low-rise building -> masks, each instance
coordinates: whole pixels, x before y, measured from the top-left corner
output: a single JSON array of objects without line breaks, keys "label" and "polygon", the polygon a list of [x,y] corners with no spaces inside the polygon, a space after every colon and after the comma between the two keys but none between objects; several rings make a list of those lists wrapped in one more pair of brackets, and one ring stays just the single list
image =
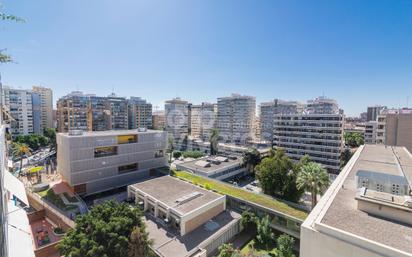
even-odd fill
[{"label": "low-rise building", "polygon": [[337,178],[329,188],[301,226],[301,235],[300,256],[305,257],[355,256],[370,257],[408,257],[412,256],[412,198],[411,194],[412,182],[412,156],[405,147],[392,147],[380,145],[364,145],[359,148]]},{"label": "low-rise building", "polygon": [[57,169],[64,179],[73,189],[75,193],[87,195],[131,184],[143,178],[149,177],[154,170],[167,165],[167,159],[165,155],[167,133],[162,131],[142,130],[115,130],[111,131],[88,132],[78,131],[72,131],[68,133],[57,133],[57,159],[58,165]]},{"label": "low-rise building", "polygon": [[237,156],[232,155],[227,157],[225,156],[213,156],[201,158],[192,161],[176,164],[176,168],[179,170],[183,170],[191,172],[195,174],[219,180],[223,180],[231,178],[235,176],[239,176],[240,177],[249,173],[248,169],[243,165],[242,158]]}]

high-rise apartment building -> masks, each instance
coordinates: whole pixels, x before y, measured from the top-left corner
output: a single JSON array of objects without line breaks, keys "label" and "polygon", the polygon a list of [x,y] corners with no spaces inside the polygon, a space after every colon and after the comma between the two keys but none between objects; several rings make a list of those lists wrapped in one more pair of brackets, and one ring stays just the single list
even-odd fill
[{"label": "high-rise apartment building", "polygon": [[41,107],[40,105],[41,115],[41,131],[43,132],[44,129],[49,128],[54,128],[53,119],[53,91],[49,88],[38,86],[33,86],[32,91],[39,94],[40,95]]},{"label": "high-rise apartment building", "polygon": [[[294,160],[298,160],[305,155],[309,155],[310,159],[321,164],[332,173],[339,174],[340,162],[340,157],[343,146],[343,130],[344,116],[339,109],[336,101],[322,97],[317,99],[308,101],[307,106],[303,112],[290,114],[284,114],[280,113],[274,115],[274,128],[273,145],[277,148],[281,148],[285,150],[286,154]],[[321,106],[323,102],[326,106]]]},{"label": "high-rise apartment building", "polygon": [[412,155],[403,147],[386,147],[382,145],[364,145],[359,148],[328,189],[303,223],[300,231],[300,257],[329,257],[333,256],[370,257],[412,257],[412,200],[411,196],[412,182]]},{"label": "high-rise apartment building", "polygon": [[177,141],[185,139],[189,134],[189,103],[179,98],[175,98],[165,102],[165,126],[166,130],[173,139]]},{"label": "high-rise apartment building", "polygon": [[376,121],[370,121],[365,123],[364,139],[364,143],[367,144],[376,144],[376,139],[378,126],[378,122]]},{"label": "high-rise apartment building", "polygon": [[197,138],[204,140],[208,140],[210,136],[210,130],[216,127],[216,109],[217,109],[215,104],[207,103],[203,103],[199,105],[190,105],[190,133],[192,137]]},{"label": "high-rise apartment building", "polygon": [[285,101],[277,99],[272,100],[274,101],[269,102],[261,103],[260,108],[260,130],[261,140],[266,141],[273,141],[273,134],[274,130],[273,126],[274,120],[274,115],[284,113],[282,114],[287,114],[298,113],[303,112],[304,104],[294,101]]},{"label": "high-rise apartment building", "polygon": [[139,97],[131,97],[128,101],[129,126],[129,129],[144,128],[152,128],[152,104],[147,102],[147,101]]},{"label": "high-rise apartment building", "polygon": [[108,120],[108,128],[114,130],[119,130],[128,129],[128,104],[126,98],[122,97],[118,97],[113,93],[107,97],[106,100],[106,110],[109,112],[110,116]]},{"label": "high-rise apartment building", "polygon": [[412,109],[403,108],[405,109],[386,109],[381,111],[377,118],[378,127],[376,137],[376,143],[381,144],[392,146],[404,146],[410,151],[412,151]]},{"label": "high-rise apartment building", "polygon": [[90,96],[86,95],[79,91],[75,91],[61,98],[57,102],[57,130],[60,132],[67,132],[71,130],[92,130],[92,128],[89,129],[88,124],[90,127],[90,119],[87,118],[90,114],[89,110],[89,100]]},{"label": "high-rise apartment building", "polygon": [[239,144],[244,144],[254,138],[254,128],[256,105],[255,97],[249,96],[244,96],[236,94],[232,94],[231,96],[218,98],[217,103],[218,107],[217,118],[217,126],[221,140],[221,141]]},{"label": "high-rise apartment building", "polygon": [[163,111],[154,111],[152,115],[152,125],[153,129],[158,130],[164,130],[165,128],[165,112]]},{"label": "high-rise apartment building", "polygon": [[386,106],[376,105],[377,106],[373,106],[367,107],[366,121],[376,121],[378,116],[382,110],[386,109],[387,108]]}]

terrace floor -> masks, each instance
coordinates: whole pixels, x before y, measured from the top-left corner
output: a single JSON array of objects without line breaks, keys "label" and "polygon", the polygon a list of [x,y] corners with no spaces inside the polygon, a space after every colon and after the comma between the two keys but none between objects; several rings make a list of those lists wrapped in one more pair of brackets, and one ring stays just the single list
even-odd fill
[{"label": "terrace floor", "polygon": [[37,249],[52,243],[59,241],[62,237],[56,236],[53,232],[53,225],[50,223],[45,219],[40,219],[42,220],[35,221],[30,224],[31,229],[32,233],[34,239],[35,249]]}]

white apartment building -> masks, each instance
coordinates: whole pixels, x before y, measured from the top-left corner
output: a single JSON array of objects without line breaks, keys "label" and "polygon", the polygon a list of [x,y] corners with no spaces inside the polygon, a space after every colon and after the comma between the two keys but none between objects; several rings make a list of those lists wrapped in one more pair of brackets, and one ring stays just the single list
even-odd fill
[{"label": "white apartment building", "polygon": [[210,136],[210,131],[216,127],[216,123],[217,107],[215,104],[209,103],[203,103],[199,105],[190,105],[190,133],[193,138],[198,138],[204,140],[208,140]]},{"label": "white apartment building", "polygon": [[273,136],[274,128],[273,130],[274,115],[283,113],[284,114],[289,114],[302,112],[304,108],[304,104],[294,101],[286,101],[278,99],[272,100],[274,101],[261,103],[260,108],[260,135],[261,135],[260,139],[264,141],[273,141]]},{"label": "white apartment building", "polygon": [[[286,154],[294,160],[298,160],[305,155],[309,155],[310,159],[321,164],[332,173],[339,174],[340,162],[340,157],[343,147],[343,132],[344,116],[339,110],[336,101],[322,97],[317,99],[308,101],[307,107],[302,113],[286,114],[274,114],[274,128],[273,145],[277,148],[281,148],[285,150]],[[323,102],[325,106],[322,106]]]},{"label": "white apartment building", "polygon": [[53,119],[53,91],[49,88],[47,88],[39,86],[33,86],[32,91],[39,94],[41,103],[40,102],[41,118],[41,131],[42,133],[44,129],[49,128],[54,128]]},{"label": "white apartment building", "polygon": [[377,131],[378,127],[378,122],[376,121],[370,121],[365,123],[364,139],[364,143],[367,144],[376,144]]},{"label": "white apartment building", "polygon": [[359,148],[345,167],[326,192],[301,226],[300,241],[300,257],[329,257],[333,256],[352,257],[412,257],[412,199],[411,195],[412,177],[412,155],[403,147],[386,147],[382,145],[364,145]]},{"label": "white apartment building", "polygon": [[119,130],[88,132],[78,131],[72,131],[68,133],[57,133],[57,150],[58,171],[66,182],[73,188],[74,192],[87,195],[116,188],[134,183],[141,179],[148,178],[156,169],[167,165],[167,159],[165,155],[167,132],[141,129],[143,130]]},{"label": "white apartment building", "polygon": [[5,119],[9,122],[10,126],[9,131],[12,136],[27,135],[35,133],[35,128],[40,126],[36,126],[35,122],[40,122],[39,120],[33,118],[33,102],[34,98],[38,99],[38,95],[28,90],[14,89],[8,87],[4,87],[3,90],[2,101],[4,106],[3,107],[6,115]]},{"label": "white apartment building", "polygon": [[231,96],[218,98],[217,129],[218,127],[220,137],[223,142],[240,144],[244,144],[249,141],[254,139],[254,128],[256,105],[256,101],[255,97],[249,96],[244,96],[236,94],[232,94]]},{"label": "white apartment building", "polygon": [[165,128],[169,135],[173,137],[174,140],[179,141],[184,139],[188,137],[189,133],[189,106],[188,102],[183,100],[179,98],[175,98],[165,102]]}]

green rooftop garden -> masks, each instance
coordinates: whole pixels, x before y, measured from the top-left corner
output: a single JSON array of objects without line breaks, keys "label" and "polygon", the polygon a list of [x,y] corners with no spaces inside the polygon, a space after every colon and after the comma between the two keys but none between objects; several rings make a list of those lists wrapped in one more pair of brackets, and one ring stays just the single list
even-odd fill
[{"label": "green rooftop garden", "polygon": [[282,202],[267,196],[246,191],[240,188],[235,187],[230,185],[193,174],[188,172],[182,171],[174,171],[174,176],[185,180],[194,184],[202,186],[208,189],[214,190],[218,193],[234,197],[260,205],[277,211],[296,218],[303,220],[307,217],[307,213],[301,210]]}]

